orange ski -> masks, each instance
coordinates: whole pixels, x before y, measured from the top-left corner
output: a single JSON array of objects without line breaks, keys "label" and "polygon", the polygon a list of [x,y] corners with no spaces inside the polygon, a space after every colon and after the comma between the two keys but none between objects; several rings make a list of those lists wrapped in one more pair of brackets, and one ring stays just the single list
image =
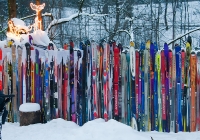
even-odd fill
[{"label": "orange ski", "polygon": [[190,74],[191,80],[190,82],[191,86],[190,84],[191,88],[191,94],[190,92],[191,99],[190,114],[191,114],[190,121],[190,131],[192,132],[196,131],[196,102],[195,98],[196,94],[195,95],[196,89],[195,91],[196,87],[196,56],[195,52],[191,52],[190,59]]}]

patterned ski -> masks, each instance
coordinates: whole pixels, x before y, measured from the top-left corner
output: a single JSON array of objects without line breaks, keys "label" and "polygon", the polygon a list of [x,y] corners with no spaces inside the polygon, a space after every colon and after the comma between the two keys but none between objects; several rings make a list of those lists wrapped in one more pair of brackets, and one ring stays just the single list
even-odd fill
[{"label": "patterned ski", "polygon": [[186,53],[185,68],[185,81],[184,88],[183,103],[183,111],[184,109],[183,114],[184,112],[183,117],[183,123],[184,131],[188,131],[186,132],[190,131],[190,116],[189,118],[190,114],[190,87],[189,89],[190,85],[190,60],[191,46],[189,42],[187,42],[186,45]]},{"label": "patterned ski", "polygon": [[26,43],[25,45],[27,54],[26,52],[26,90],[27,100],[26,98],[27,102],[30,102],[31,100],[31,76],[30,78],[31,70],[31,61],[30,57],[31,53],[30,47],[31,47],[29,43]]},{"label": "patterned ski", "polygon": [[173,58],[173,53],[171,49],[169,51],[169,93],[170,113],[169,111],[170,115],[170,132],[175,132],[175,123],[174,125],[175,118],[175,114],[174,110],[175,108],[174,109],[175,105],[175,96],[174,91],[175,93],[173,86],[173,71],[175,68],[173,66],[173,60],[175,60],[174,56]]},{"label": "patterned ski", "polygon": [[161,96],[162,98],[161,89],[161,51],[159,51],[156,53],[156,57],[155,61],[157,69],[157,86],[158,102],[158,131],[161,132],[162,132],[162,103]]},{"label": "patterned ski", "polygon": [[197,108],[197,113],[196,111],[197,115],[196,122],[197,126],[197,130],[200,130],[200,51],[198,51],[197,54],[197,77],[196,75],[197,79],[197,95],[196,99],[198,100],[196,100],[197,106],[196,104]]},{"label": "patterned ski", "polygon": [[192,51],[190,57],[190,79],[191,77],[190,81],[191,93],[190,92],[191,96],[190,94],[191,101],[190,112],[191,116],[190,121],[190,131],[192,132],[196,131],[196,98],[195,100],[196,96],[195,94],[196,90],[196,56],[195,52]]},{"label": "patterned ski", "polygon": [[12,47],[12,86],[13,92],[11,93],[15,95],[15,98],[13,98],[13,121],[16,122],[18,121],[18,115],[17,111],[18,113],[17,104],[17,83],[16,84],[17,80],[17,76],[16,63],[16,49],[15,45],[12,45],[11,49]]},{"label": "patterned ski", "polygon": [[120,53],[119,55],[120,51],[119,49],[115,44],[114,47],[114,71],[113,69],[114,73],[114,81],[113,79],[114,83],[113,82],[114,86],[114,118],[115,120],[119,120],[119,68],[120,60],[119,62],[120,58]]},{"label": "patterned ski", "polygon": [[136,104],[135,100],[136,102],[135,97],[135,62],[136,58],[135,57],[135,53],[134,42],[130,42],[130,50],[129,48],[130,56],[130,61],[131,77],[130,83],[131,85],[131,96],[130,94],[131,98],[130,97],[131,101],[131,125],[135,131],[136,130],[137,130],[136,115]]},{"label": "patterned ski", "polygon": [[125,99],[127,91],[126,87],[127,83],[126,76],[127,68],[127,64],[125,50],[123,50],[121,56],[121,60],[120,58],[121,62],[121,66],[122,70],[121,69],[122,83],[121,89],[122,95],[122,99],[121,114],[122,114],[121,117],[121,122],[125,124],[127,124],[127,106],[126,102],[127,103]]},{"label": "patterned ski", "polygon": [[103,67],[104,71],[103,69],[103,86],[104,102],[104,117],[105,121],[108,121],[108,111],[109,113],[108,106],[108,87],[109,85],[108,80],[109,64],[109,46],[105,41],[103,45],[104,47],[104,54]]},{"label": "patterned ski", "polygon": [[177,133],[178,131],[182,131],[182,117],[181,102],[181,48],[180,46],[176,46],[175,48],[176,58],[176,73],[177,71],[176,78],[176,93],[177,97],[176,95],[177,103],[177,116],[176,120],[177,119],[176,129]]},{"label": "patterned ski", "polygon": [[166,132],[166,98],[165,83],[165,77],[166,79],[165,75],[166,77],[165,70],[166,65],[165,61],[165,57],[164,50],[162,50],[161,53],[161,86],[162,100],[162,127],[164,132]]},{"label": "patterned ski", "polygon": [[140,60],[138,59],[140,59],[139,52],[137,49],[135,52],[136,61],[135,62],[135,95],[136,109],[136,120],[138,123],[139,113],[138,103],[139,93],[139,64]]},{"label": "patterned ski", "polygon": [[98,118],[99,114],[98,116],[98,98],[97,93],[98,95],[97,86],[97,46],[95,42],[93,41],[91,42],[92,54],[92,81],[93,97],[93,107],[94,119]]}]

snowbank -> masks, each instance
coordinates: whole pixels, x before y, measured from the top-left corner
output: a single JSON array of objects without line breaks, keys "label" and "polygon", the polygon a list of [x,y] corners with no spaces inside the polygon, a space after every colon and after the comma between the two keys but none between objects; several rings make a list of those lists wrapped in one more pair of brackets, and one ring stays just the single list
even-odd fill
[{"label": "snowbank", "polygon": [[102,119],[98,119],[88,122],[83,126],[81,127],[74,123],[75,122],[66,121],[62,119],[56,119],[51,121],[46,124],[37,124],[26,126],[19,127],[19,123],[7,123],[3,125],[2,134],[3,140],[59,140],[151,140],[151,136],[154,140],[200,140],[200,132],[196,132],[190,133],[186,132],[174,133],[149,132],[140,132],[134,131],[131,127],[121,123],[114,120],[110,120],[106,122]]}]

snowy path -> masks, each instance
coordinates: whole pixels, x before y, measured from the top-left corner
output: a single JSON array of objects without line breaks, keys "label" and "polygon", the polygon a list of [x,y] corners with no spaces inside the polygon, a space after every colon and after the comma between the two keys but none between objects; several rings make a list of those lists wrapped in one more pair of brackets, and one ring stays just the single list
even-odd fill
[{"label": "snowy path", "polygon": [[185,133],[181,132],[177,134],[173,133],[169,133],[147,132],[138,132],[134,131],[131,127],[125,125],[114,120],[111,120],[105,123],[103,119],[98,119],[87,123],[82,127],[80,127],[74,123],[72,122],[66,121],[62,119],[55,119],[57,120],[53,120],[46,124],[38,124],[27,126],[20,127],[18,123],[6,123],[3,127],[2,134],[3,140],[151,140],[151,136],[152,136],[154,140],[200,140],[200,132],[189,133]]}]

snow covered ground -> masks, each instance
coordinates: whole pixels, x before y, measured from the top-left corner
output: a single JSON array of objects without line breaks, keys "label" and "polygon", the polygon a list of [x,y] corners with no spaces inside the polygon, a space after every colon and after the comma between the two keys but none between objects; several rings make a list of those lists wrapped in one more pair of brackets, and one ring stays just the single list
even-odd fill
[{"label": "snow covered ground", "polygon": [[93,121],[91,121],[87,123],[83,126],[81,127],[74,123],[69,121],[66,121],[62,119],[55,119],[46,124],[37,124],[26,126],[19,127],[19,123],[7,123],[3,125],[2,134],[2,139],[5,140],[151,140],[151,136],[154,140],[200,140],[200,132],[196,132],[190,133],[186,132],[172,133],[148,132],[139,132],[135,131],[130,127],[123,124],[114,120],[110,120],[106,122],[102,119],[97,119]]}]

